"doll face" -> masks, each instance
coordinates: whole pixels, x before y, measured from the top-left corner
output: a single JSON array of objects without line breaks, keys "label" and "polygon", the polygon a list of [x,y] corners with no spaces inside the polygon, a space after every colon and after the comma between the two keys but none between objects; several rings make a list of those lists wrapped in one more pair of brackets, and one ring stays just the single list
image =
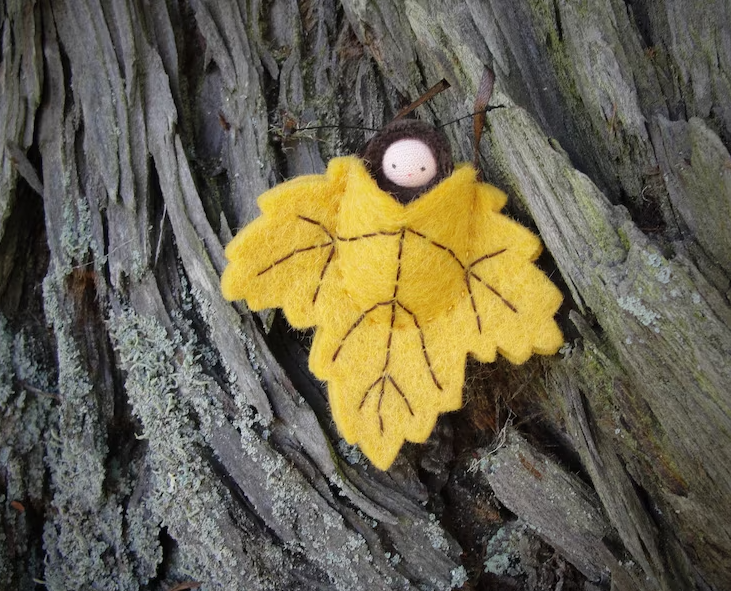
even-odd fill
[{"label": "doll face", "polygon": [[385,177],[399,187],[415,188],[428,184],[437,175],[437,162],[431,150],[427,144],[417,139],[408,138],[396,141],[389,146],[385,151],[382,162],[382,169]]},{"label": "doll face", "polygon": [[454,172],[450,146],[442,131],[427,123],[413,119],[398,119],[387,125],[372,138],[366,146],[362,156],[369,172],[376,181],[379,188],[388,193],[400,203],[407,204],[430,190]]}]

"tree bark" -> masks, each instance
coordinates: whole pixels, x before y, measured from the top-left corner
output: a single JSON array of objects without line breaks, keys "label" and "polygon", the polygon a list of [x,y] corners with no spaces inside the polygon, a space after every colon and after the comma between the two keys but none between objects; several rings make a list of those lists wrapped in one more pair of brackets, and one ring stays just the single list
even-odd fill
[{"label": "tree bark", "polygon": [[[139,1],[6,0],[0,3],[0,151],[0,502],[0,589],[188,589],[199,583],[206,589],[516,589],[719,590],[731,587],[731,160],[731,6],[727,0],[466,0]],[[485,64],[496,72],[496,89],[480,149],[484,176],[510,194],[509,212],[539,233],[547,249],[539,263],[566,294],[559,320],[568,343],[558,355],[517,365],[469,363],[464,410],[443,417],[426,445],[407,445],[386,474],[341,440],[329,416],[326,391],[307,371],[308,334],[294,333],[276,311],[258,315],[224,301],[219,290],[224,245],[258,213],[255,200],[268,187],[299,174],[322,172],[329,158],[359,151],[369,134],[349,126],[376,128],[443,77],[452,87],[418,110],[422,119],[443,123],[468,115]],[[457,160],[471,160],[470,118],[445,127]]]}]

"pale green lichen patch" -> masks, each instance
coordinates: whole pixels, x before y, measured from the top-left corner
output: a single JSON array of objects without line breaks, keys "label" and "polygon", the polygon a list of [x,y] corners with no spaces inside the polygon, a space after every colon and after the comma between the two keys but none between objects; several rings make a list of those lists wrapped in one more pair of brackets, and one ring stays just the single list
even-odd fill
[{"label": "pale green lichen patch", "polygon": [[521,575],[524,571],[520,563],[520,553],[518,547],[518,543],[525,530],[525,524],[518,528],[509,527],[501,527],[488,542],[485,551],[486,557],[483,564],[484,572],[493,574],[499,576],[509,576],[513,577]]},{"label": "pale green lichen patch", "polygon": [[74,590],[88,588],[92,581],[95,589],[116,589],[122,591],[136,591],[139,587],[128,559],[123,538],[123,516],[121,507],[117,503],[115,498],[106,503],[101,504],[93,515],[79,509],[70,504],[59,508],[63,513],[63,517],[47,525],[44,532],[44,543],[51,562],[47,564],[45,576],[47,588],[57,590]]},{"label": "pale green lichen patch", "polygon": [[70,271],[74,264],[81,263],[88,254],[92,253],[96,256],[100,254],[92,236],[91,214],[87,201],[80,197],[74,202],[68,201],[64,203],[62,213],[63,221],[60,239],[61,247],[61,272],[66,273]]},{"label": "pale green lichen patch", "polygon": [[24,512],[20,512],[10,504],[19,501],[26,506],[42,502],[47,484],[44,460],[44,439],[47,435],[49,422],[54,420],[57,403],[50,391],[50,378],[41,359],[44,350],[23,329],[15,335],[5,318],[0,313],[0,471],[4,494],[0,494],[0,589],[27,588],[31,577],[43,578],[43,564],[35,558],[41,556],[41,541],[33,530],[33,524]]},{"label": "pale green lichen patch", "polygon": [[[312,487],[300,472],[291,466],[285,459],[263,443],[260,437],[252,428],[257,420],[251,416],[244,416],[234,424],[241,432],[242,453],[246,454],[261,472],[266,499],[260,499],[258,509],[268,517],[270,526],[285,543],[285,549],[294,554],[303,554],[321,568],[335,588],[345,590],[355,590],[368,588],[368,584],[358,574],[364,570],[355,566],[364,563],[372,563],[373,559],[364,538],[345,524],[343,517],[332,508],[317,494],[313,495]],[[244,405],[245,401],[241,399],[238,403]]]},{"label": "pale green lichen patch", "polygon": [[450,584],[452,589],[458,589],[462,587],[469,579],[468,575],[464,566],[460,566],[453,568],[450,574],[451,578]]},{"label": "pale green lichen patch", "polygon": [[[675,261],[669,261],[651,244],[639,242],[635,229],[625,228],[627,236],[633,241],[628,253],[625,270],[622,274],[614,273],[617,294],[616,301],[619,308],[629,313],[643,326],[650,328],[653,332],[658,333],[662,330],[669,332],[668,338],[673,338],[680,333],[689,333],[697,330],[697,323],[702,317],[688,318],[688,304],[694,302],[693,287],[682,265]],[[639,338],[622,338],[626,343],[639,342]]]},{"label": "pale green lichen patch", "polygon": [[55,440],[49,447],[50,463],[58,491],[55,501],[62,503],[69,502],[88,510],[94,510],[101,498],[103,475],[103,461],[107,451],[105,443],[99,432],[97,405],[88,374],[84,368],[78,347],[72,335],[68,317],[59,300],[58,287],[49,274],[43,284],[44,306],[46,317],[53,327],[56,339],[58,367],[59,419]]},{"label": "pale green lichen patch", "polygon": [[670,267],[664,257],[654,252],[646,252],[645,254],[647,263],[649,266],[656,270],[654,274],[655,278],[661,283],[667,285],[670,281],[672,273],[671,272]]},{"label": "pale green lichen patch", "polygon": [[47,555],[45,577],[48,587],[59,590],[84,588],[92,581],[101,588],[112,588],[131,591],[138,588],[131,571],[123,537],[122,510],[115,496],[107,497],[103,489],[105,474],[104,465],[107,449],[96,396],[71,329],[70,316],[61,300],[59,284],[54,279],[55,274],[52,269],[43,283],[44,311],[56,337],[59,405],[57,426],[49,431],[46,461],[50,471],[53,496],[54,517],[46,522],[43,539]]},{"label": "pale green lichen patch", "polygon": [[159,539],[159,523],[143,505],[128,508],[125,515],[126,530],[125,537],[128,552],[134,557],[134,567],[135,573],[141,584],[145,584],[156,577],[158,565],[162,562],[163,554]]},{"label": "pale green lichen patch", "polygon": [[7,329],[7,323],[4,317],[0,314],[0,411],[3,410],[13,394],[13,388],[12,383],[13,379],[12,370],[12,351],[13,347],[12,338]]},{"label": "pale green lichen patch", "polygon": [[429,515],[429,520],[425,525],[425,529],[426,535],[433,548],[445,552],[449,550],[449,542],[444,536],[443,530],[438,522],[435,514],[431,513]]},{"label": "pale green lichen patch", "polygon": [[392,567],[395,567],[401,563],[402,559],[401,555],[397,553],[385,552],[385,558],[388,560]]},{"label": "pale green lichen patch", "polygon": [[591,246],[591,253],[593,257],[605,264],[616,264],[624,260],[626,249],[612,224],[608,223],[613,217],[626,214],[623,209],[612,209],[605,197],[588,177],[576,170],[567,167],[564,173],[570,185],[570,199],[575,200],[577,209],[574,213],[582,216],[582,223],[577,225],[577,230],[582,232],[585,243]]},{"label": "pale green lichen patch", "polygon": [[[163,327],[154,318],[141,316],[130,310],[125,310],[109,318],[109,328],[115,350],[119,356],[121,368],[126,372],[125,385],[134,414],[139,418],[143,428],[142,437],[148,441],[148,464],[152,474],[152,491],[144,503],[155,519],[166,527],[179,542],[184,569],[188,574],[217,588],[233,589],[239,587],[241,579],[233,576],[240,568],[220,528],[226,504],[224,495],[215,476],[197,452],[205,444],[200,430],[190,417],[190,410],[179,388],[186,383],[194,388],[202,385],[193,351],[170,338]],[[183,355],[182,369],[178,369],[174,360],[177,353]]]},{"label": "pale green lichen patch", "polygon": [[[12,358],[12,339],[7,330],[5,318],[0,314],[0,414],[5,422],[6,405],[13,393],[12,384],[11,362]],[[5,588],[10,588],[12,575],[8,553],[8,544],[4,532],[4,528],[0,528],[0,587]],[[7,463],[10,448],[3,446],[0,449],[0,467],[4,468]],[[4,495],[0,495],[0,505],[4,506],[7,500]]]},{"label": "pale green lichen patch", "polygon": [[344,439],[340,439],[337,444],[339,456],[344,458],[350,465],[358,464],[363,462],[364,457],[357,446],[348,444]]},{"label": "pale green lichen patch", "polygon": [[[47,365],[40,358],[43,345],[37,341],[35,337],[23,330],[13,336],[12,367],[17,378],[21,383],[34,389],[40,397],[55,390]],[[0,358],[0,363],[5,361]]]},{"label": "pale green lichen patch", "polygon": [[646,307],[638,297],[632,295],[619,297],[617,302],[620,307],[631,314],[636,318],[645,326],[650,327],[658,333],[659,329],[657,322],[661,317],[660,314]]},{"label": "pale green lichen patch", "polygon": [[[17,380],[17,389],[15,398],[7,404],[0,403],[0,414],[2,425],[0,439],[3,443],[4,456],[9,458],[8,471],[8,493],[15,498],[22,498],[27,495],[34,499],[42,499],[45,468],[42,461],[43,443],[49,423],[57,405],[51,378],[44,362],[39,358],[42,349],[33,337],[27,336],[23,330],[12,339],[12,361],[0,360],[0,382],[7,380],[10,385],[13,379]],[[11,337],[6,333],[0,340]]]}]

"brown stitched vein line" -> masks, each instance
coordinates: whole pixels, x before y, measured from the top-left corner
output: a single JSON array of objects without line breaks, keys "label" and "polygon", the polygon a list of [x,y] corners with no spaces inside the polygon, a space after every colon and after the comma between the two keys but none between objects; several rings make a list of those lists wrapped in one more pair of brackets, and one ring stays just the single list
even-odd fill
[{"label": "brown stitched vein line", "polygon": [[386,375],[381,378],[381,386],[377,410],[379,421],[380,432],[382,436],[384,431],[383,419],[381,413],[381,407],[385,392]]},{"label": "brown stitched vein line", "polygon": [[457,256],[452,249],[433,240],[420,232],[417,231],[410,228],[406,228],[405,230],[427,241],[434,246],[448,253],[460,266],[464,271],[465,266],[460,260]]},{"label": "brown stitched vein line", "polygon": [[380,387],[379,398],[377,406],[377,412],[379,419],[379,426],[381,434],[383,434],[384,430],[383,418],[381,414],[382,405],[385,394],[385,389],[386,381],[389,381],[404,402],[411,416],[415,416],[413,410],[407,397],[402,390],[391,376],[387,374],[384,374],[373,382],[367,389],[357,410],[361,411],[368,396],[380,382]]},{"label": "brown stitched vein line", "polygon": [[518,312],[512,305],[495,290],[476,275],[474,274],[472,270],[474,266],[483,261],[504,253],[508,249],[504,248],[502,249],[482,256],[471,263],[465,270],[465,280],[470,298],[470,302],[474,313],[479,334],[482,334],[482,325],[481,318],[476,305],[474,294],[471,283],[471,277],[474,276],[484,283],[488,289],[489,289],[503,301],[509,308],[515,312]]},{"label": "brown stitched vein line", "polygon": [[512,311],[517,314],[518,312],[517,308],[505,298],[494,288],[476,274],[470,270],[470,275],[479,281],[489,290],[495,295],[500,298],[503,303]]},{"label": "brown stitched vein line", "polygon": [[302,215],[298,215],[298,218],[306,222],[317,226],[321,228],[327,235],[331,240],[335,240],[332,235],[326,227],[322,223],[318,221]]},{"label": "brown stitched vein line", "polygon": [[313,295],[312,302],[313,306],[315,304],[318,296],[321,289],[325,274],[334,256],[336,250],[335,245],[337,238],[333,236],[323,223],[305,216],[300,215],[297,217],[306,222],[318,226],[331,240],[332,247],[320,275],[318,285]]},{"label": "brown stitched vein line", "polygon": [[507,251],[507,247],[492,253],[490,253],[478,258],[468,266],[473,267],[484,260],[488,259],[501,254]]},{"label": "brown stitched vein line", "polygon": [[481,334],[482,331],[481,320],[479,313],[477,309],[473,291],[472,292],[471,279],[471,271],[466,269],[465,274],[465,280],[470,298],[471,305],[476,319],[478,331]]},{"label": "brown stitched vein line", "polygon": [[419,333],[423,355],[433,381],[436,387],[441,391],[444,390],[437,378],[432,366],[426,347],[424,334],[417,319],[416,315],[399,302],[396,302],[399,307],[411,316],[415,326]]},{"label": "brown stitched vein line", "polygon": [[427,236],[417,231],[410,228],[406,228],[407,231],[424,239],[429,240],[430,240]]},{"label": "brown stitched vein line", "polygon": [[[398,250],[397,261],[397,270],[394,287],[393,296],[394,302],[398,292],[400,276],[401,275],[402,259],[403,248],[405,236],[405,232],[403,229],[400,234],[399,246]],[[393,313],[395,316],[395,305],[394,303]],[[394,319],[392,316],[392,326]]]},{"label": "brown stitched vein line", "polygon": [[379,231],[351,237],[345,237],[337,236],[336,239],[343,242],[351,242],[363,239],[375,237],[380,236],[395,236],[400,234],[404,230],[400,230],[396,231]]},{"label": "brown stitched vein line", "polygon": [[312,304],[315,304],[320,291],[325,274],[333,258],[335,251],[335,246],[333,245],[331,249],[328,257],[326,262],[322,269],[319,279],[318,285],[314,293],[312,300]]},{"label": "brown stitched vein line", "polygon": [[356,321],[348,330],[341,340],[339,345],[334,354],[332,359],[333,363],[337,358],[346,340],[350,335],[368,315],[379,307],[393,303],[390,299],[389,301],[380,302],[374,305],[363,313]]},{"label": "brown stitched vein line", "polygon": [[388,338],[386,348],[386,356],[384,366],[382,371],[382,375],[386,375],[390,360],[391,348],[393,334],[393,330],[395,322],[396,302],[394,301],[391,305],[391,317]]},{"label": "brown stitched vein line", "polygon": [[391,318],[387,343],[386,348],[386,354],[383,368],[379,379],[381,380],[381,387],[377,409],[381,435],[384,432],[383,421],[381,414],[381,407],[385,391],[385,387],[386,379],[388,375],[387,372],[390,360],[392,339],[393,335],[393,329],[395,321],[396,304],[394,300],[391,305]]},{"label": "brown stitched vein line", "polygon": [[398,393],[402,398],[406,404],[408,410],[412,417],[414,414],[412,408],[406,396],[401,389],[390,375],[388,375],[387,378],[391,383]]},{"label": "brown stitched vein line", "polygon": [[302,248],[296,249],[285,256],[279,259],[273,263],[268,267],[256,274],[260,276],[272,269],[276,266],[286,261],[295,255],[306,252],[316,249],[330,246],[334,243],[332,241],[322,244],[314,245]]},{"label": "brown stitched vein line", "polygon": [[382,379],[381,392],[378,405],[379,420],[381,425],[381,433],[383,433],[383,423],[380,414],[381,403],[385,392],[385,382],[390,361],[391,353],[391,348],[396,315],[397,302],[396,298],[397,296],[401,271],[402,256],[405,231],[401,230],[400,235],[399,246],[397,258],[397,270],[394,285],[394,289],[391,304],[391,313],[388,337],[386,347],[386,354],[384,364],[382,371]]},{"label": "brown stitched vein line", "polygon": [[377,384],[383,380],[383,376],[381,376],[375,380],[367,389],[364,395],[358,408],[358,410],[361,410],[369,394]]}]

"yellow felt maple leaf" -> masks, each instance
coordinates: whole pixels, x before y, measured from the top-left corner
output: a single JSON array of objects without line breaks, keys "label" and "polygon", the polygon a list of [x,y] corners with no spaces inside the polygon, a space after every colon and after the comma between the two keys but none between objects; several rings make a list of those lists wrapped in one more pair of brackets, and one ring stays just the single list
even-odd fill
[{"label": "yellow felt maple leaf", "polygon": [[238,234],[225,251],[229,262],[221,281],[226,299],[245,299],[252,310],[281,307],[294,328],[316,327],[309,363],[313,374],[328,383],[330,404],[338,429],[349,444],[357,443],[377,468],[388,469],[405,440],[423,442],[429,437],[439,414],[461,408],[465,362],[468,352],[482,362],[493,362],[498,351],[513,363],[522,363],[534,353],[554,354],[564,341],[554,317],[563,295],[533,263],[541,250],[540,240],[520,224],[499,213],[507,197],[495,187],[476,181],[476,171],[469,165],[459,165],[451,175],[422,196],[404,206],[380,189],[358,157],[332,159],[325,174],[299,177],[273,188],[258,199],[263,214]]}]

